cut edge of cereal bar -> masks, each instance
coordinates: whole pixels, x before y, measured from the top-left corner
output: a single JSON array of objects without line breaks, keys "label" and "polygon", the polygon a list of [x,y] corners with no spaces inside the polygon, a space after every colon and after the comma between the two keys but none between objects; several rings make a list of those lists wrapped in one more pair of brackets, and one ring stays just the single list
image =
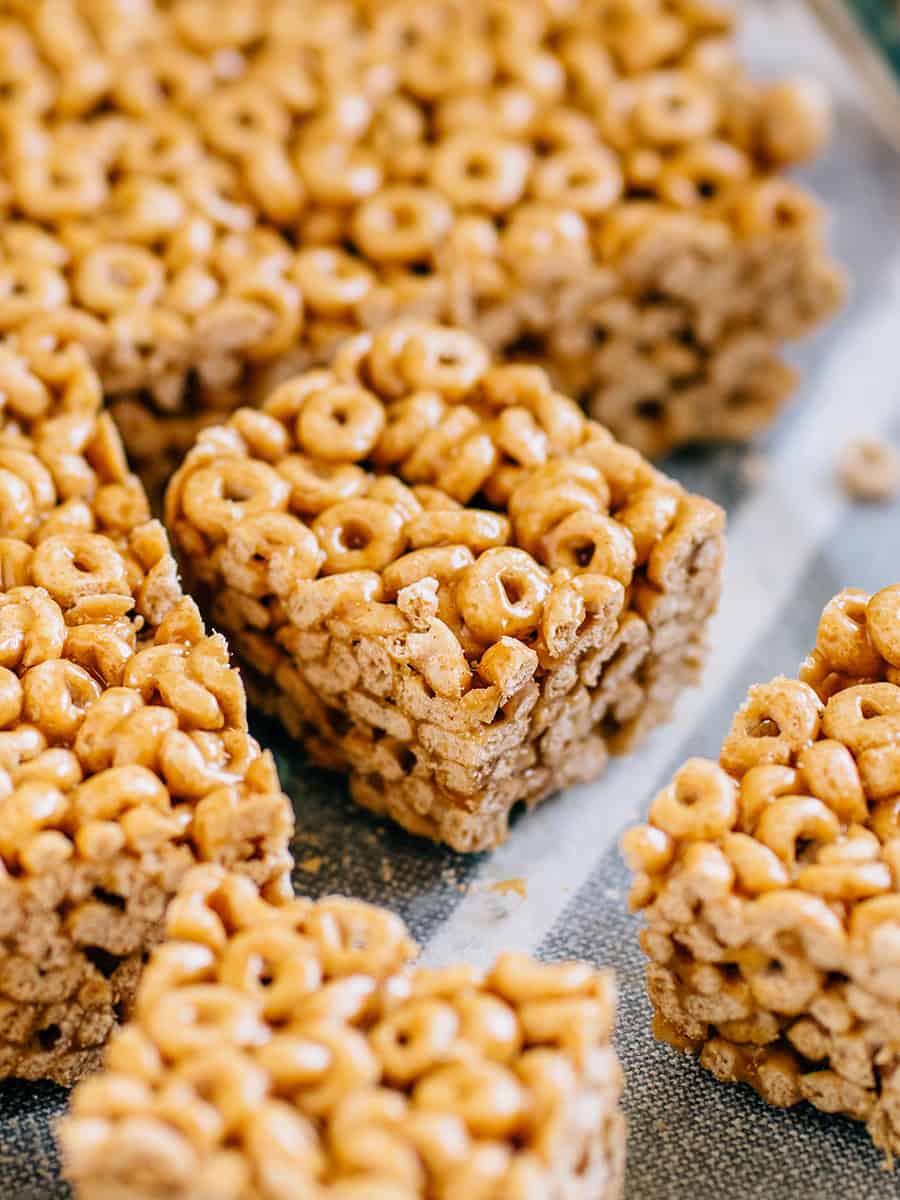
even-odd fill
[{"label": "cut edge of cereal bar", "polygon": [[630,902],[645,918],[639,940],[648,957],[647,978],[656,1035],[693,1054],[721,1081],[749,1083],[769,1104],[787,1107],[804,1100],[822,1110],[864,1121],[875,1145],[892,1157],[900,1152],[900,625],[900,584],[873,594],[846,588],[824,608],[814,649],[795,677],[752,687],[723,744],[718,764],[702,759],[689,760],[651,804],[649,823],[627,832],[622,849],[637,874]]},{"label": "cut edge of cereal bar", "polygon": [[716,504],[688,494],[579,411],[535,366],[492,366],[487,350],[468,332],[403,320],[343,345],[330,369],[306,372],[280,384],[259,410],[241,409],[223,426],[203,433],[167,489],[167,523],[191,586],[247,664],[250,691],[328,766],[351,770],[351,792],[360,803],[459,850],[487,849],[504,839],[510,810],[601,772],[609,751],[627,751],[669,714],[676,694],[697,676],[705,655],[705,627],[718,599],[723,517]]},{"label": "cut edge of cereal bar", "polygon": [[47,1078],[66,1085],[97,1064],[109,1030],[128,1013],[147,951],[161,937],[164,908],[185,872],[198,861],[219,861],[246,873],[273,894],[289,887],[291,812],[270,756],[247,733],[244,690],[221,635],[207,636],[195,602],[183,594],[165,530],[149,517],[142,486],[129,471],[110,415],[99,411],[100,385],[78,348],[63,346],[36,372],[6,348],[0,348],[0,505],[4,532],[0,544],[0,1077]]},{"label": "cut edge of cereal bar", "polygon": [[65,1172],[78,1200],[250,1200],[302,1196],[311,1200],[446,1200],[467,1194],[482,1200],[619,1200],[623,1177],[626,1123],[618,1107],[623,1077],[610,1041],[616,1000],[612,976],[582,963],[540,964],[522,954],[505,953],[486,972],[463,966],[430,969],[409,964],[416,950],[402,921],[388,911],[335,895],[315,902],[300,897],[268,904],[248,878],[205,865],[189,873],[167,913],[165,944],[155,951],[140,983],[132,1021],[112,1036],[101,1072],[78,1085],[58,1130]]}]

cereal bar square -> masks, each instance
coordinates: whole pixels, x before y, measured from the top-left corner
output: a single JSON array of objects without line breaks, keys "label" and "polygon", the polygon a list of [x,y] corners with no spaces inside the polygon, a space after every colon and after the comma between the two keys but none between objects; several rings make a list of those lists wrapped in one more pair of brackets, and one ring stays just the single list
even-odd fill
[{"label": "cereal bar square", "polygon": [[141,981],[132,1022],[112,1036],[102,1072],[80,1084],[58,1129],[66,1175],[81,1200],[356,1200],[616,1200],[621,1195],[626,1129],[618,1106],[622,1074],[610,1041],[615,998],[612,978],[582,963],[539,964],[523,955],[504,953],[487,973],[461,966],[431,969],[408,965],[415,948],[401,920],[384,910],[342,897],[268,904],[248,878],[200,866],[187,877],[167,916],[167,942],[155,951]]},{"label": "cereal bar square", "polygon": [[167,490],[167,522],[186,573],[245,663],[251,695],[277,714],[325,766],[350,770],[354,798],[408,828],[464,850],[485,849],[505,838],[510,810],[520,801],[530,806],[569,783],[597,776],[611,751],[627,750],[669,713],[679,688],[695,679],[705,653],[705,626],[718,598],[723,517],[716,505],[686,493],[579,411],[536,366],[492,366],[487,349],[468,332],[403,320],[345,343],[329,369],[303,373],[279,385],[260,410],[240,409],[225,426],[204,432]]},{"label": "cereal bar square", "polygon": [[207,637],[196,606],[181,590],[165,531],[149,517],[143,487],[129,471],[110,415],[99,411],[100,383],[77,348],[62,346],[46,351],[36,371],[5,347],[0,353],[0,1077],[49,1078],[66,1085],[97,1063],[112,1025],[128,1013],[146,954],[161,935],[164,907],[188,869],[199,860],[225,863],[246,874],[273,895],[288,886],[291,811],[269,755],[262,753],[247,733],[244,689],[221,636]]},{"label": "cereal bar square", "polygon": [[828,107],[817,86],[793,79],[758,85],[739,62],[730,8],[717,0],[259,0],[148,0],[139,4],[33,0],[12,5],[2,28],[3,225],[0,231],[0,330],[27,345],[76,326],[116,407],[132,461],[157,478],[170,470],[201,426],[239,405],[251,389],[326,360],[342,339],[405,314],[469,327],[498,354],[535,360],[621,439],[654,456],[691,440],[744,439],[769,424],[796,384],[780,345],[816,327],[840,305],[843,276],[828,254],[820,207],[785,172],[816,153],[828,135]]},{"label": "cereal bar square", "polygon": [[719,1080],[750,1083],[770,1105],[789,1106],[801,1101],[864,1121],[874,1143],[890,1156],[900,1153],[900,584],[871,595],[848,588],[824,609],[815,648],[795,679],[780,678],[751,689],[722,747],[719,763],[691,759],[651,804],[649,823],[627,833],[622,846],[637,873],[631,902],[646,918],[640,941],[650,960],[646,975],[658,1036],[694,1054]]}]

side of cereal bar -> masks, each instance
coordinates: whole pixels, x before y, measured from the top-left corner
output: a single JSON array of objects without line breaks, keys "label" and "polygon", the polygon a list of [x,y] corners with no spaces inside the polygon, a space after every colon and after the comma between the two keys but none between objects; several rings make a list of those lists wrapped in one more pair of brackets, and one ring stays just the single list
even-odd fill
[{"label": "side of cereal bar", "polygon": [[804,1099],[826,1112],[840,1112],[865,1122],[875,1144],[891,1155],[900,1153],[900,614],[900,584],[871,596],[848,588],[824,609],[815,648],[795,680],[783,678],[752,688],[722,747],[719,765],[699,759],[688,762],[651,806],[649,823],[626,834],[622,847],[637,872],[631,902],[647,919],[640,940],[651,961],[646,973],[657,1035],[695,1054],[718,1079],[751,1084],[768,1103],[786,1107]]},{"label": "side of cereal bar", "polygon": [[247,734],[244,690],[221,637],[207,637],[195,603],[182,593],[164,529],[149,518],[143,487],[129,471],[110,415],[100,411],[100,382],[78,348],[58,346],[29,366],[6,347],[0,348],[0,892],[0,1077],[51,1078],[65,1085],[96,1064],[114,1021],[128,1013],[145,956],[161,934],[164,906],[195,861],[226,862],[274,893],[287,884],[292,817],[270,759]]},{"label": "side of cereal bar", "polygon": [[279,385],[260,410],[240,409],[224,427],[204,432],[167,490],[167,521],[186,572],[249,668],[252,689],[327,766],[349,769],[355,799],[416,831],[463,850],[484,849],[504,839],[511,807],[521,801],[530,806],[569,783],[596,776],[611,750],[626,750],[668,714],[677,691],[694,679],[704,656],[706,622],[717,601],[722,549],[722,514],[715,505],[684,492],[555,391],[540,368],[491,365],[486,349],[466,332],[405,320],[347,343],[328,370],[310,371]]},{"label": "side of cereal bar", "polygon": [[812,329],[839,305],[844,281],[826,251],[818,205],[783,175],[787,167],[816,153],[827,135],[827,111],[815,89],[792,81],[757,86],[735,55],[730,10],[714,0],[259,0],[206,0],[103,5],[90,0],[35,0],[14,5],[0,31],[4,77],[0,263],[0,329],[26,346],[55,329],[77,327],[110,393],[121,397],[119,416],[129,450],[145,469],[161,474],[201,427],[237,406],[255,384],[267,392],[275,375],[325,361],[340,340],[402,314],[426,316],[470,328],[501,354],[534,358],[621,439],[652,455],[692,439],[744,439],[768,424],[795,384],[779,345]]},{"label": "side of cereal bar", "polygon": [[401,921],[384,910],[339,897],[268,904],[247,878],[206,866],[189,873],[166,918],[167,943],[155,951],[140,984],[133,1021],[112,1036],[103,1071],[79,1085],[59,1129],[65,1171],[79,1200],[251,1200],[302,1196],[307,1200],[451,1200],[462,1195],[489,1200],[614,1200],[621,1196],[625,1132],[618,1106],[622,1075],[610,1042],[615,998],[611,978],[581,963],[542,965],[517,954],[504,954],[487,973],[460,966],[433,970],[408,965],[415,949]]}]

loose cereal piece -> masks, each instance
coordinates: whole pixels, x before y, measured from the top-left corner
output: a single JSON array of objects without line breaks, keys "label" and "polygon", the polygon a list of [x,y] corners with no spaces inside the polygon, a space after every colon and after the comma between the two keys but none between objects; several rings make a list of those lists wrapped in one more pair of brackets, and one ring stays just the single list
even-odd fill
[{"label": "loose cereal piece", "polygon": [[618,437],[653,455],[690,440],[745,440],[771,420],[796,384],[779,345],[814,328],[840,305],[844,280],[825,248],[819,206],[783,172],[818,151],[828,132],[828,106],[814,86],[793,80],[761,86],[749,79],[733,51],[732,17],[724,4],[679,0],[616,0],[615,5],[527,0],[236,0],[188,0],[100,3],[95,0],[32,0],[11,6],[2,27],[0,331],[29,348],[76,326],[110,394],[116,395],[129,453],[154,479],[172,468],[198,428],[237,406],[249,390],[328,359],[341,340],[400,315],[426,316],[469,328],[503,355],[537,360]]},{"label": "loose cereal piece", "polygon": [[165,532],[148,514],[143,488],[127,469],[120,441],[108,414],[99,411],[100,384],[83,354],[64,346],[35,372],[7,348],[0,348],[0,1037],[0,1077],[49,1078],[67,1085],[96,1063],[115,1020],[128,1014],[146,953],[160,937],[165,904],[188,869],[198,861],[228,863],[274,894],[288,886],[291,813],[270,759],[247,734],[244,690],[221,636],[207,636],[195,604],[181,589]]},{"label": "loose cereal piece", "polygon": [[582,963],[540,964],[520,954],[504,953],[487,973],[462,966],[434,970],[408,965],[415,949],[402,922],[387,911],[341,897],[268,904],[248,879],[207,865],[190,872],[166,917],[166,944],[156,950],[141,982],[132,1021],[111,1038],[102,1072],[80,1084],[58,1129],[66,1175],[80,1200],[251,1200],[302,1197],[306,1200],[546,1200],[614,1200],[621,1195],[625,1142],[624,1119],[618,1109],[622,1073],[610,1042],[615,1003],[613,979]]},{"label": "loose cereal piece", "polygon": [[468,332],[403,320],[346,344],[329,369],[300,374],[278,386],[260,410],[241,409],[222,427],[204,432],[168,488],[167,521],[187,573],[248,667],[251,693],[279,716],[325,766],[350,769],[352,793],[360,803],[462,851],[489,848],[504,839],[510,810],[520,800],[531,806],[566,784],[598,775],[610,751],[626,751],[670,712],[677,691],[695,678],[705,652],[705,626],[718,598],[723,517],[716,505],[685,493],[557,392],[539,367],[490,365],[487,349]]},{"label": "loose cereal piece", "polygon": [[848,588],[826,605],[815,646],[795,679],[780,678],[751,689],[722,747],[719,763],[690,759],[652,803],[648,823],[626,833],[622,849],[637,875],[630,900],[646,919],[640,942],[651,961],[646,971],[657,1036],[695,1054],[718,1079],[750,1083],[770,1105],[790,1106],[804,1099],[826,1112],[841,1112],[864,1122],[875,1144],[892,1156],[900,1151],[900,614],[900,584],[871,596]]},{"label": "loose cereal piece", "polygon": [[852,441],[845,446],[840,458],[838,469],[840,482],[847,493],[852,498],[874,503],[889,501],[900,492],[900,453],[883,438],[863,438]]}]

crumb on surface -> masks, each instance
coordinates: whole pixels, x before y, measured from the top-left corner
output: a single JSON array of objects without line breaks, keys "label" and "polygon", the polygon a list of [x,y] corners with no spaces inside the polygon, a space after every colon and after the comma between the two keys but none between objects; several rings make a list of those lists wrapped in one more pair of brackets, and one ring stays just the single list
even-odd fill
[{"label": "crumb on surface", "polygon": [[846,494],[854,499],[874,503],[890,501],[900,493],[900,451],[880,435],[850,440],[843,448],[838,463],[838,478]]},{"label": "crumb on surface", "polygon": [[739,467],[739,477],[742,484],[747,487],[757,487],[766,482],[771,470],[771,464],[767,456],[761,453],[751,452],[742,458]]},{"label": "crumb on surface", "polygon": [[317,874],[323,866],[325,860],[323,856],[311,856],[302,860],[298,861],[297,865],[300,870],[312,874]]},{"label": "crumb on surface", "polygon": [[515,877],[492,882],[489,886],[489,890],[496,893],[504,895],[514,894],[525,900],[527,896],[527,881],[522,877]]}]

